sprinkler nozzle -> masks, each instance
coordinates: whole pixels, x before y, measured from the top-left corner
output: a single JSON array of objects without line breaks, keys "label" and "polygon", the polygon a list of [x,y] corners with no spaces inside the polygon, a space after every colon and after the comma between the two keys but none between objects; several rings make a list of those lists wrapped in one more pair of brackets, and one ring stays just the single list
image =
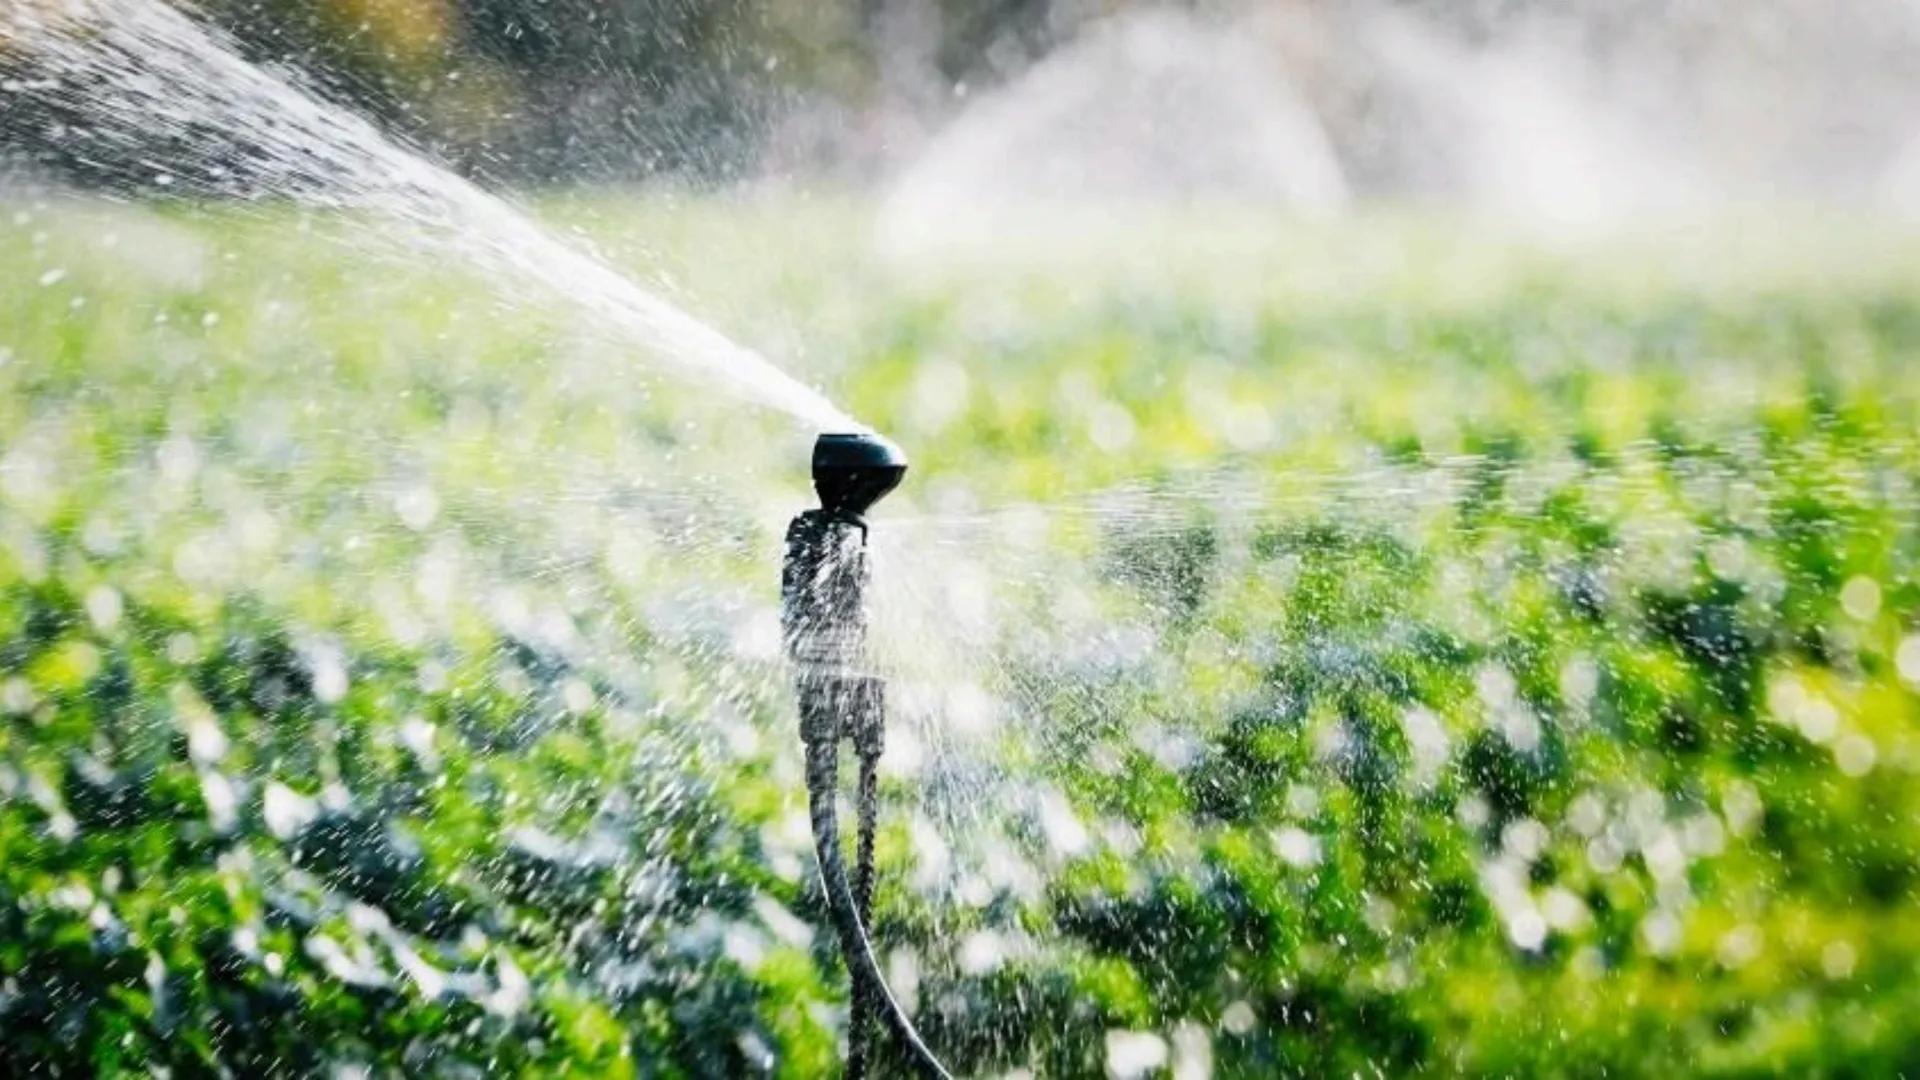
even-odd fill
[{"label": "sprinkler nozzle", "polygon": [[860,519],[869,508],[899,485],[908,467],[907,457],[898,446],[876,433],[823,433],[816,439],[812,459],[812,477],[823,508],[831,514]]}]

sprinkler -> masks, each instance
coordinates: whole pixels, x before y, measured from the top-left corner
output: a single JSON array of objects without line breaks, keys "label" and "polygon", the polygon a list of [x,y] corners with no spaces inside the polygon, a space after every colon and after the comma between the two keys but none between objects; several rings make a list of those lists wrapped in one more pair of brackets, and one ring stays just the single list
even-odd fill
[{"label": "sprinkler", "polygon": [[[901,482],[908,465],[900,448],[874,433],[820,435],[813,449],[812,476],[822,507],[797,514],[788,527],[782,579],[782,621],[786,653],[794,666],[812,823],[826,899],[852,983],[847,1075],[857,1080],[867,1072],[867,1027],[875,1012],[921,1075],[946,1079],[949,1074],[926,1046],[882,978],[868,932],[873,882],[873,837],[877,814],[877,765],[884,748],[885,682],[864,669],[867,628],[866,589],[870,579],[865,512]],[[836,810],[840,745],[851,742],[859,765],[857,858],[851,882],[843,861]]]}]

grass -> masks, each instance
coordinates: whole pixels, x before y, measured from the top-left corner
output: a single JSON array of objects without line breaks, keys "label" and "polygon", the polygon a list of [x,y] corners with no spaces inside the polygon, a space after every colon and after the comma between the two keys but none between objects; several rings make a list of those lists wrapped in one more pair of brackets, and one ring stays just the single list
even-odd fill
[{"label": "grass", "polygon": [[[1137,221],[1130,236],[880,256],[856,206],[574,196],[542,208],[908,445],[915,476],[880,514],[887,666],[899,690],[878,901],[881,932],[932,1042],[966,1073],[1100,1074],[1142,1053],[1231,1075],[1398,1073],[1887,1074],[1919,1068],[1916,766],[1919,266],[1899,232],[1845,219],[1734,221],[1682,235],[1552,242],[1412,217],[1313,226],[1219,215]],[[497,292],[445,265],[370,262],[348,222],[21,199],[1,212],[0,381],[0,1058],[7,1069],[312,1071],[818,1075],[837,1062],[844,987],[812,878],[784,678],[768,635],[778,528],[803,503],[806,432],[650,374],[644,358],[517,285]]]}]

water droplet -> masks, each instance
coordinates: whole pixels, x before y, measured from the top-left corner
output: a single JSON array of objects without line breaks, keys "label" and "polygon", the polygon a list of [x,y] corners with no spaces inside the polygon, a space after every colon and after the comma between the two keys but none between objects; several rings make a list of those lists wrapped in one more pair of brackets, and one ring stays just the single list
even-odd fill
[{"label": "water droplet", "polygon": [[1867,576],[1854,576],[1847,581],[1841,590],[1841,604],[1847,614],[1858,621],[1869,621],[1878,614],[1881,604],[1881,590],[1877,582]]},{"label": "water droplet", "polygon": [[123,601],[120,593],[109,585],[97,585],[87,593],[85,604],[89,619],[101,633],[111,633],[117,626],[123,614]]},{"label": "water droplet", "polygon": [[1863,734],[1855,733],[1841,738],[1834,747],[1834,754],[1837,766],[1845,776],[1857,778],[1871,772],[1877,761],[1878,753],[1876,745],[1872,739]]}]

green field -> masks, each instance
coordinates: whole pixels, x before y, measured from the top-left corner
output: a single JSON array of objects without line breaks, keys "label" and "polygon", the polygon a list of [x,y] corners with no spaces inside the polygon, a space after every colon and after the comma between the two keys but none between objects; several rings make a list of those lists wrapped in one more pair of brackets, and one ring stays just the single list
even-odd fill
[{"label": "green field", "polygon": [[[929,1041],[961,1074],[1073,1076],[1209,1065],[1218,1076],[1893,1074],[1920,1072],[1920,445],[1920,247],[1877,222],[1766,215],[1663,236],[1550,243],[1406,215],[1314,226],[1226,214],[1137,220],[1129,233],[883,258],[852,204],[574,196],[541,209],[906,445],[914,475],[876,515],[884,649],[901,708],[883,795],[878,937]],[[19,197],[0,212],[0,686],[0,1073],[446,1074],[820,1076],[838,1065],[846,988],[812,870],[790,695],[770,634],[783,520],[806,504],[807,430],[675,380],[522,281],[493,288],[440,259],[376,260],[351,221]]]}]

